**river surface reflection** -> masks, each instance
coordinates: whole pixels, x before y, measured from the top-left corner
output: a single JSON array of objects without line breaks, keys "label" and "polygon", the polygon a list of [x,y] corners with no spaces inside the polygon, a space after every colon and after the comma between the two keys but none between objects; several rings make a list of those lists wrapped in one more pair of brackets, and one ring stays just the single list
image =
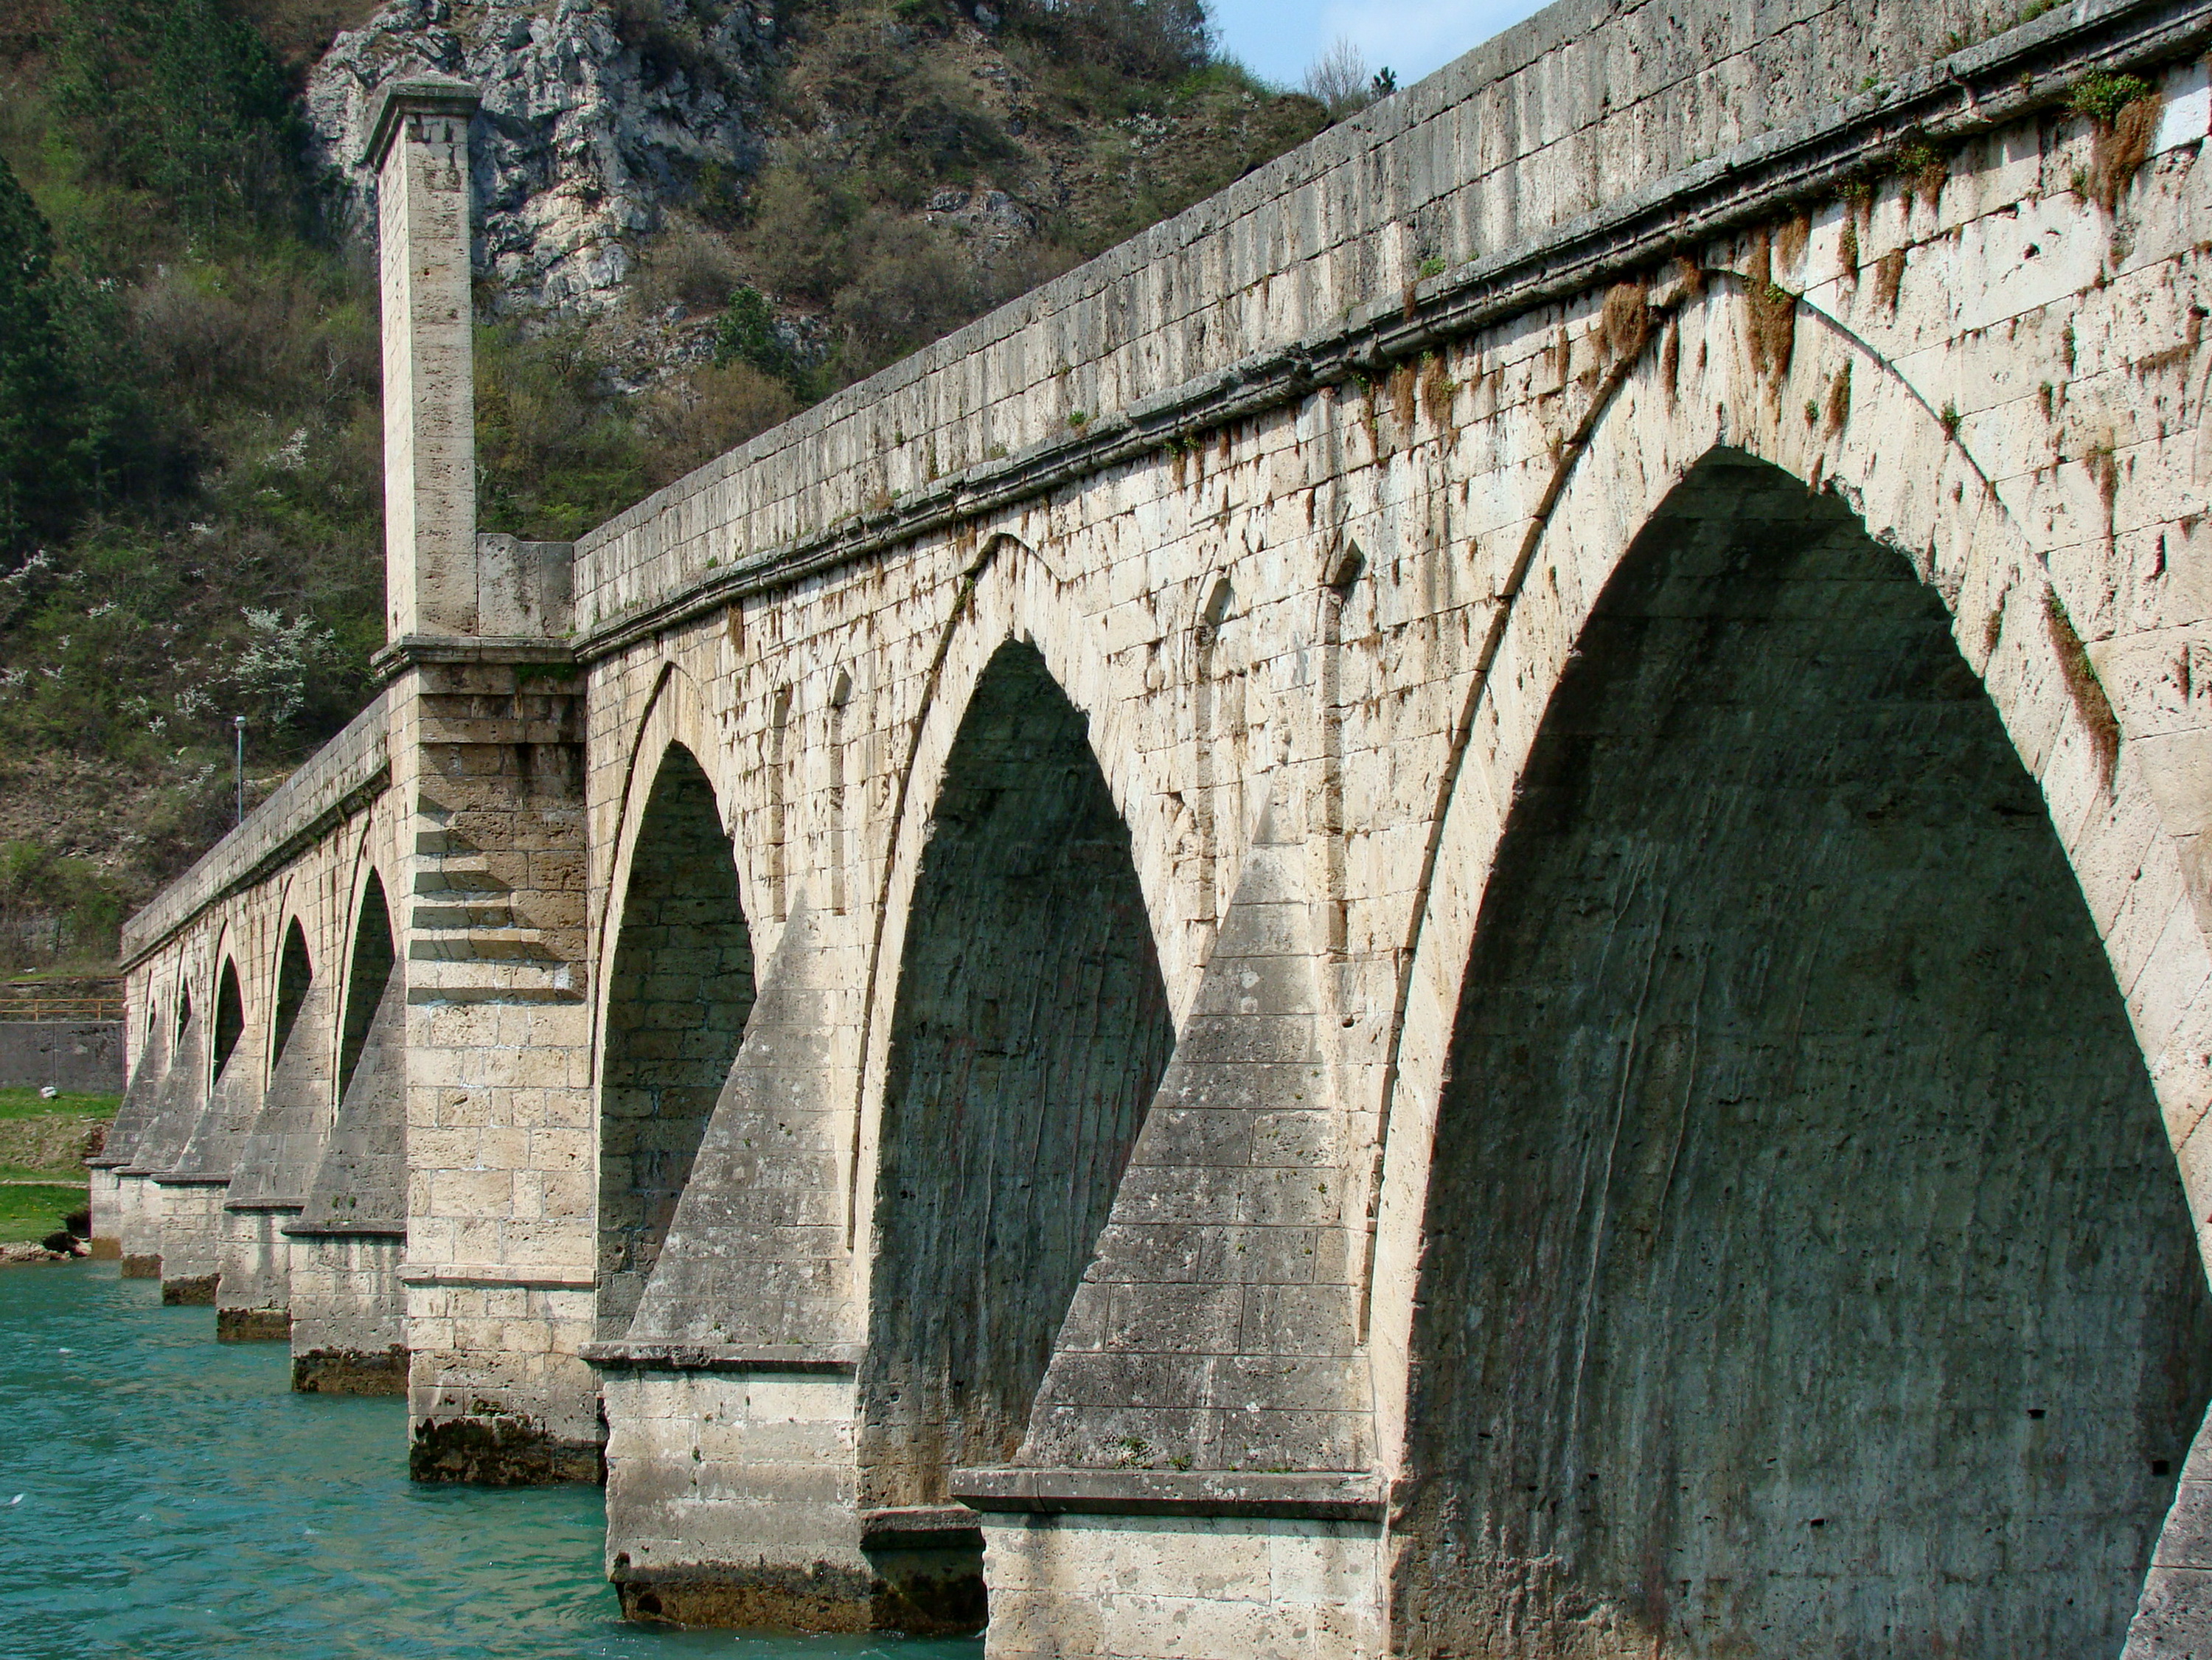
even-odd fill
[{"label": "river surface reflection", "polygon": [[284,1346],[216,1344],[211,1309],[163,1309],[155,1282],[119,1280],[112,1262],[0,1268],[0,1655],[6,1660],[222,1660],[251,1655],[280,1660],[981,1660],[981,1643],[751,1637],[658,1632],[623,1624],[601,1569],[603,1499],[595,1487],[502,1491],[415,1486],[405,1478],[403,1404],[290,1394]]}]

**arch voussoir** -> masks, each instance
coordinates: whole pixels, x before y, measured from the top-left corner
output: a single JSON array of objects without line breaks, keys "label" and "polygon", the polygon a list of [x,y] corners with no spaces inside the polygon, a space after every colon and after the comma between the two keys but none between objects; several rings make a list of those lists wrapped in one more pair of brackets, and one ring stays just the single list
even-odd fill
[{"label": "arch voussoir", "polygon": [[[1674,307],[1660,328],[1679,331],[1664,352],[1650,349],[1562,463],[1571,470],[1532,534],[1536,543],[1467,728],[1468,757],[1438,831],[1437,872],[1411,975],[1378,1218],[1373,1341],[1384,1445],[1408,1457],[1407,1404],[1421,1365],[1413,1324],[1441,1106],[1452,1084],[1446,1057],[1478,914],[1492,901],[1498,847],[1540,729],[1600,596],[1662,502],[1709,455],[1735,453],[1843,499],[1872,538],[1894,550],[1942,602],[1955,645],[1995,708],[2010,745],[2033,778],[2100,939],[2181,1171],[2202,1254],[2206,1191],[2202,1167],[2212,1014],[2212,961],[2178,847],[2133,749],[2129,714],[2110,701],[2042,552],[1959,439],[1957,423],[1863,342],[1828,319],[1802,315],[1786,373],[1742,347],[1740,295],[1716,281]],[[1841,423],[1817,419],[1820,389],[1850,374],[1851,414]]]}]

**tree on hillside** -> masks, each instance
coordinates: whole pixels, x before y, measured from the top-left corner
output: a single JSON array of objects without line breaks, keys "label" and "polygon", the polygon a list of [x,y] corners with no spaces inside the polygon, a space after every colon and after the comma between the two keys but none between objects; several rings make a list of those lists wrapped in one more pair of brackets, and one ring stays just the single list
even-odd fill
[{"label": "tree on hillside", "polygon": [[1213,59],[1216,40],[1206,0],[1018,0],[1006,9],[1008,26],[1049,39],[1073,59],[1107,67],[1116,74],[1144,81],[1170,82],[1203,69]]},{"label": "tree on hillside", "polygon": [[4,160],[0,158],[0,550],[11,562],[40,538],[66,528],[90,471],[90,444],[70,364],[53,265],[54,242],[50,227]]},{"label": "tree on hillside", "polygon": [[59,106],[79,125],[97,168],[117,184],[149,192],[173,205],[194,228],[206,228],[240,211],[262,221],[296,215],[306,194],[305,126],[280,64],[260,34],[216,0],[58,0],[54,84]]}]

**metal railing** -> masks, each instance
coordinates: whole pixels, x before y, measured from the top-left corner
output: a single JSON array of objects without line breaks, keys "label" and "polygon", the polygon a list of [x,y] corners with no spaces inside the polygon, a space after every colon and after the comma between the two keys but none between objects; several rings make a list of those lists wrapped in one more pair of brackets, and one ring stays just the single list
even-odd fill
[{"label": "metal railing", "polygon": [[123,1017],[124,1003],[119,989],[113,994],[64,995],[0,988],[0,1022],[120,1020]]}]

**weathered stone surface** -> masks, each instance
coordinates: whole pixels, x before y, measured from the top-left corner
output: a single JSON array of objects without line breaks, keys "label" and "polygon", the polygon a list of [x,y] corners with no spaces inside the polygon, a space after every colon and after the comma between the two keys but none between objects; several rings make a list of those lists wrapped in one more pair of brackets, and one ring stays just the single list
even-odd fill
[{"label": "weathered stone surface", "polygon": [[880,1507],[944,1504],[951,1465],[1000,1462],[1019,1444],[1056,1329],[1094,1244],[1175,1037],[1127,832],[1085,736],[1084,721],[1032,647],[1001,647],[987,665],[951,744],[907,925],[880,1123],[867,1352],[861,1372],[861,1499]]},{"label": "weathered stone surface", "polygon": [[728,1073],[653,1271],[623,1339],[629,1349],[647,1346],[738,1351],[823,1351],[856,1341],[846,1254],[834,1226],[808,1225],[808,1195],[835,1203],[838,1177],[833,1114],[841,1091],[823,1018],[823,929],[802,900],[789,918],[746,1021],[742,1045]]},{"label": "weathered stone surface", "polygon": [[289,1311],[281,1308],[217,1307],[216,1341],[228,1342],[290,1341]]},{"label": "weathered stone surface", "polygon": [[404,1396],[407,1391],[408,1359],[404,1347],[394,1344],[379,1354],[352,1349],[317,1348],[294,1354],[292,1387],[296,1392],[379,1396]]},{"label": "weathered stone surface", "polygon": [[[672,744],[659,761],[630,859],[621,929],[609,976],[599,1104],[599,1336],[611,1341],[629,1333],[684,1194],[755,1004],[752,952],[730,846],[710,785],[689,750]],[[743,1297],[696,1298],[677,1299],[689,1310],[743,1306]]]},{"label": "weathered stone surface", "polygon": [[1462,994],[1430,1195],[1406,1473],[1420,1491],[1397,1527],[1396,1624],[1409,1653],[1446,1653],[1480,1641],[1507,1610],[1551,1652],[1595,1654],[1620,1643],[1709,1652],[1707,1633],[1755,1631],[1801,1652],[1951,1641],[1971,1651],[2118,1652],[2180,1462],[2212,1396],[2212,1303],[2126,1012],[2034,787],[1954,642],[1940,600],[1834,500],[1724,450],[1700,463],[1645,526],[1586,622],[1527,764]]},{"label": "weathered stone surface", "polygon": [[[1370,1463],[1367,1369],[1358,1355],[1343,1197],[1348,1187],[1345,1127],[1331,1110],[1308,904],[1297,872],[1304,843],[1283,830],[1273,805],[1262,812],[1190,1013],[1133,1150],[1113,1210],[1073,1298],[1014,1466],[1030,1470],[1359,1471]],[[1315,1134],[1281,1135],[1285,1119],[1316,1117]],[[1032,1496],[1052,1486],[1041,1475],[1024,1484]],[[1223,1123],[1230,1115],[1253,1115],[1255,1123]],[[1204,1193],[1203,1206],[1171,1201]]]},{"label": "weathered stone surface", "polygon": [[374,1012],[296,1221],[286,1228],[293,1235],[359,1233],[405,1237],[408,1217],[408,1179],[404,1055],[406,976],[404,966],[395,965],[376,996]]},{"label": "weathered stone surface", "polygon": [[525,1417],[478,1413],[425,1422],[418,1430],[409,1452],[409,1474],[422,1481],[455,1481],[497,1486],[528,1486],[600,1479],[598,1448],[578,1444],[573,1438],[550,1432]]}]

